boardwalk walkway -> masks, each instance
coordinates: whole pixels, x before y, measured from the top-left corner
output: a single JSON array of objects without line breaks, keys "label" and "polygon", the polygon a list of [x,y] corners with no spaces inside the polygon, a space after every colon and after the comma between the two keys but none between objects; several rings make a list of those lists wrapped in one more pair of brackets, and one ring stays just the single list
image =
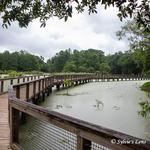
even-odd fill
[{"label": "boardwalk walkway", "polygon": [[10,136],[8,117],[8,94],[2,94],[4,95],[0,95],[0,150],[6,150],[10,149],[9,146],[9,136]]}]

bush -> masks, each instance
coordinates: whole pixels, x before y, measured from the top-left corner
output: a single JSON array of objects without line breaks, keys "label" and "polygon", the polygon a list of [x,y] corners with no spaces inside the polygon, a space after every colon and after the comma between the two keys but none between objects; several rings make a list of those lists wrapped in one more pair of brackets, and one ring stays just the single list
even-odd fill
[{"label": "bush", "polygon": [[16,77],[17,76],[17,72],[15,71],[11,71],[8,73],[9,77]]},{"label": "bush", "polygon": [[10,76],[8,77],[14,77],[23,76],[25,74],[22,72],[17,72],[13,70],[10,70],[6,73]]}]

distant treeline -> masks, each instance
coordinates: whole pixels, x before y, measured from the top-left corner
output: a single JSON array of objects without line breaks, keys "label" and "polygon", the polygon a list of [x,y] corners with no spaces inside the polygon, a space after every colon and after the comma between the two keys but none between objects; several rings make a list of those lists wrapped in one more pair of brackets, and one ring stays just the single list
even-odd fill
[{"label": "distant treeline", "polygon": [[89,50],[80,50],[82,51],[74,50],[73,52],[70,50],[61,51],[58,53],[53,57],[47,61],[48,71],[51,72],[99,72],[105,74],[109,73],[114,74],[144,74],[149,72],[150,74],[150,55],[146,54],[145,51],[139,50],[133,52],[131,51],[121,52],[117,52],[117,53],[105,56],[103,51],[99,50],[91,49],[87,49]]},{"label": "distant treeline", "polygon": [[36,56],[25,51],[15,52],[11,53],[7,51],[0,53],[0,70],[3,71],[7,70],[24,71],[31,71],[36,70],[34,71],[51,72],[99,72],[103,74],[111,73],[112,74],[141,74],[150,73],[150,65],[149,58],[148,60],[144,51],[135,51],[118,52],[117,53],[105,56],[103,51],[99,50],[91,49],[78,51],[78,50],[71,51],[70,49],[62,51],[58,53],[53,57],[47,60],[46,64],[43,57]]},{"label": "distant treeline", "polygon": [[20,72],[25,71],[34,71],[32,70],[39,71],[47,71],[45,70],[44,69],[45,66],[44,59],[43,57],[36,56],[29,53],[25,51],[15,52],[11,53],[8,51],[4,51],[6,52],[0,53],[0,68],[1,72],[4,71],[9,70],[22,71]]}]

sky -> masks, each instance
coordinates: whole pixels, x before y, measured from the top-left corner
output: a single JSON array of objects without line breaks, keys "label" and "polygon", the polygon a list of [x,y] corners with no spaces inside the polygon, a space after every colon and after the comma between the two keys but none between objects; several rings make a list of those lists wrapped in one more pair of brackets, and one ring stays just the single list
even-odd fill
[{"label": "sky", "polygon": [[[54,56],[58,52],[69,48],[73,50],[75,49],[80,50],[85,50],[90,48],[97,49],[101,50],[105,52],[105,54],[112,54],[118,51],[125,51],[129,49],[129,45],[128,41],[124,40],[119,41],[116,35],[116,31],[120,30],[122,25],[125,23],[121,22],[117,16],[117,9],[112,7],[105,10],[101,7],[97,14],[88,15],[87,11],[81,14],[74,13],[72,18],[69,18],[67,22],[60,20],[56,18],[51,18],[47,23],[46,28],[40,28],[40,21],[36,20],[29,24],[28,28],[19,28],[18,24],[14,23],[7,29],[5,29],[0,26],[0,52],[3,52],[4,50],[8,50],[12,52],[14,51],[25,50],[33,54],[45,57],[46,60]],[[0,20],[0,24],[3,22]]]}]

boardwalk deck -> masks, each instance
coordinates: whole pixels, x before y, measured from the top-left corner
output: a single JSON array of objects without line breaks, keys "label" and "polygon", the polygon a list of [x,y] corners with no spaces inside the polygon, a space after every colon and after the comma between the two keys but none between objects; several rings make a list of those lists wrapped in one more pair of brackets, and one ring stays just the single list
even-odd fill
[{"label": "boardwalk deck", "polygon": [[10,149],[9,144],[10,132],[8,118],[8,94],[6,93],[7,94],[0,95],[0,150],[6,150]]}]

